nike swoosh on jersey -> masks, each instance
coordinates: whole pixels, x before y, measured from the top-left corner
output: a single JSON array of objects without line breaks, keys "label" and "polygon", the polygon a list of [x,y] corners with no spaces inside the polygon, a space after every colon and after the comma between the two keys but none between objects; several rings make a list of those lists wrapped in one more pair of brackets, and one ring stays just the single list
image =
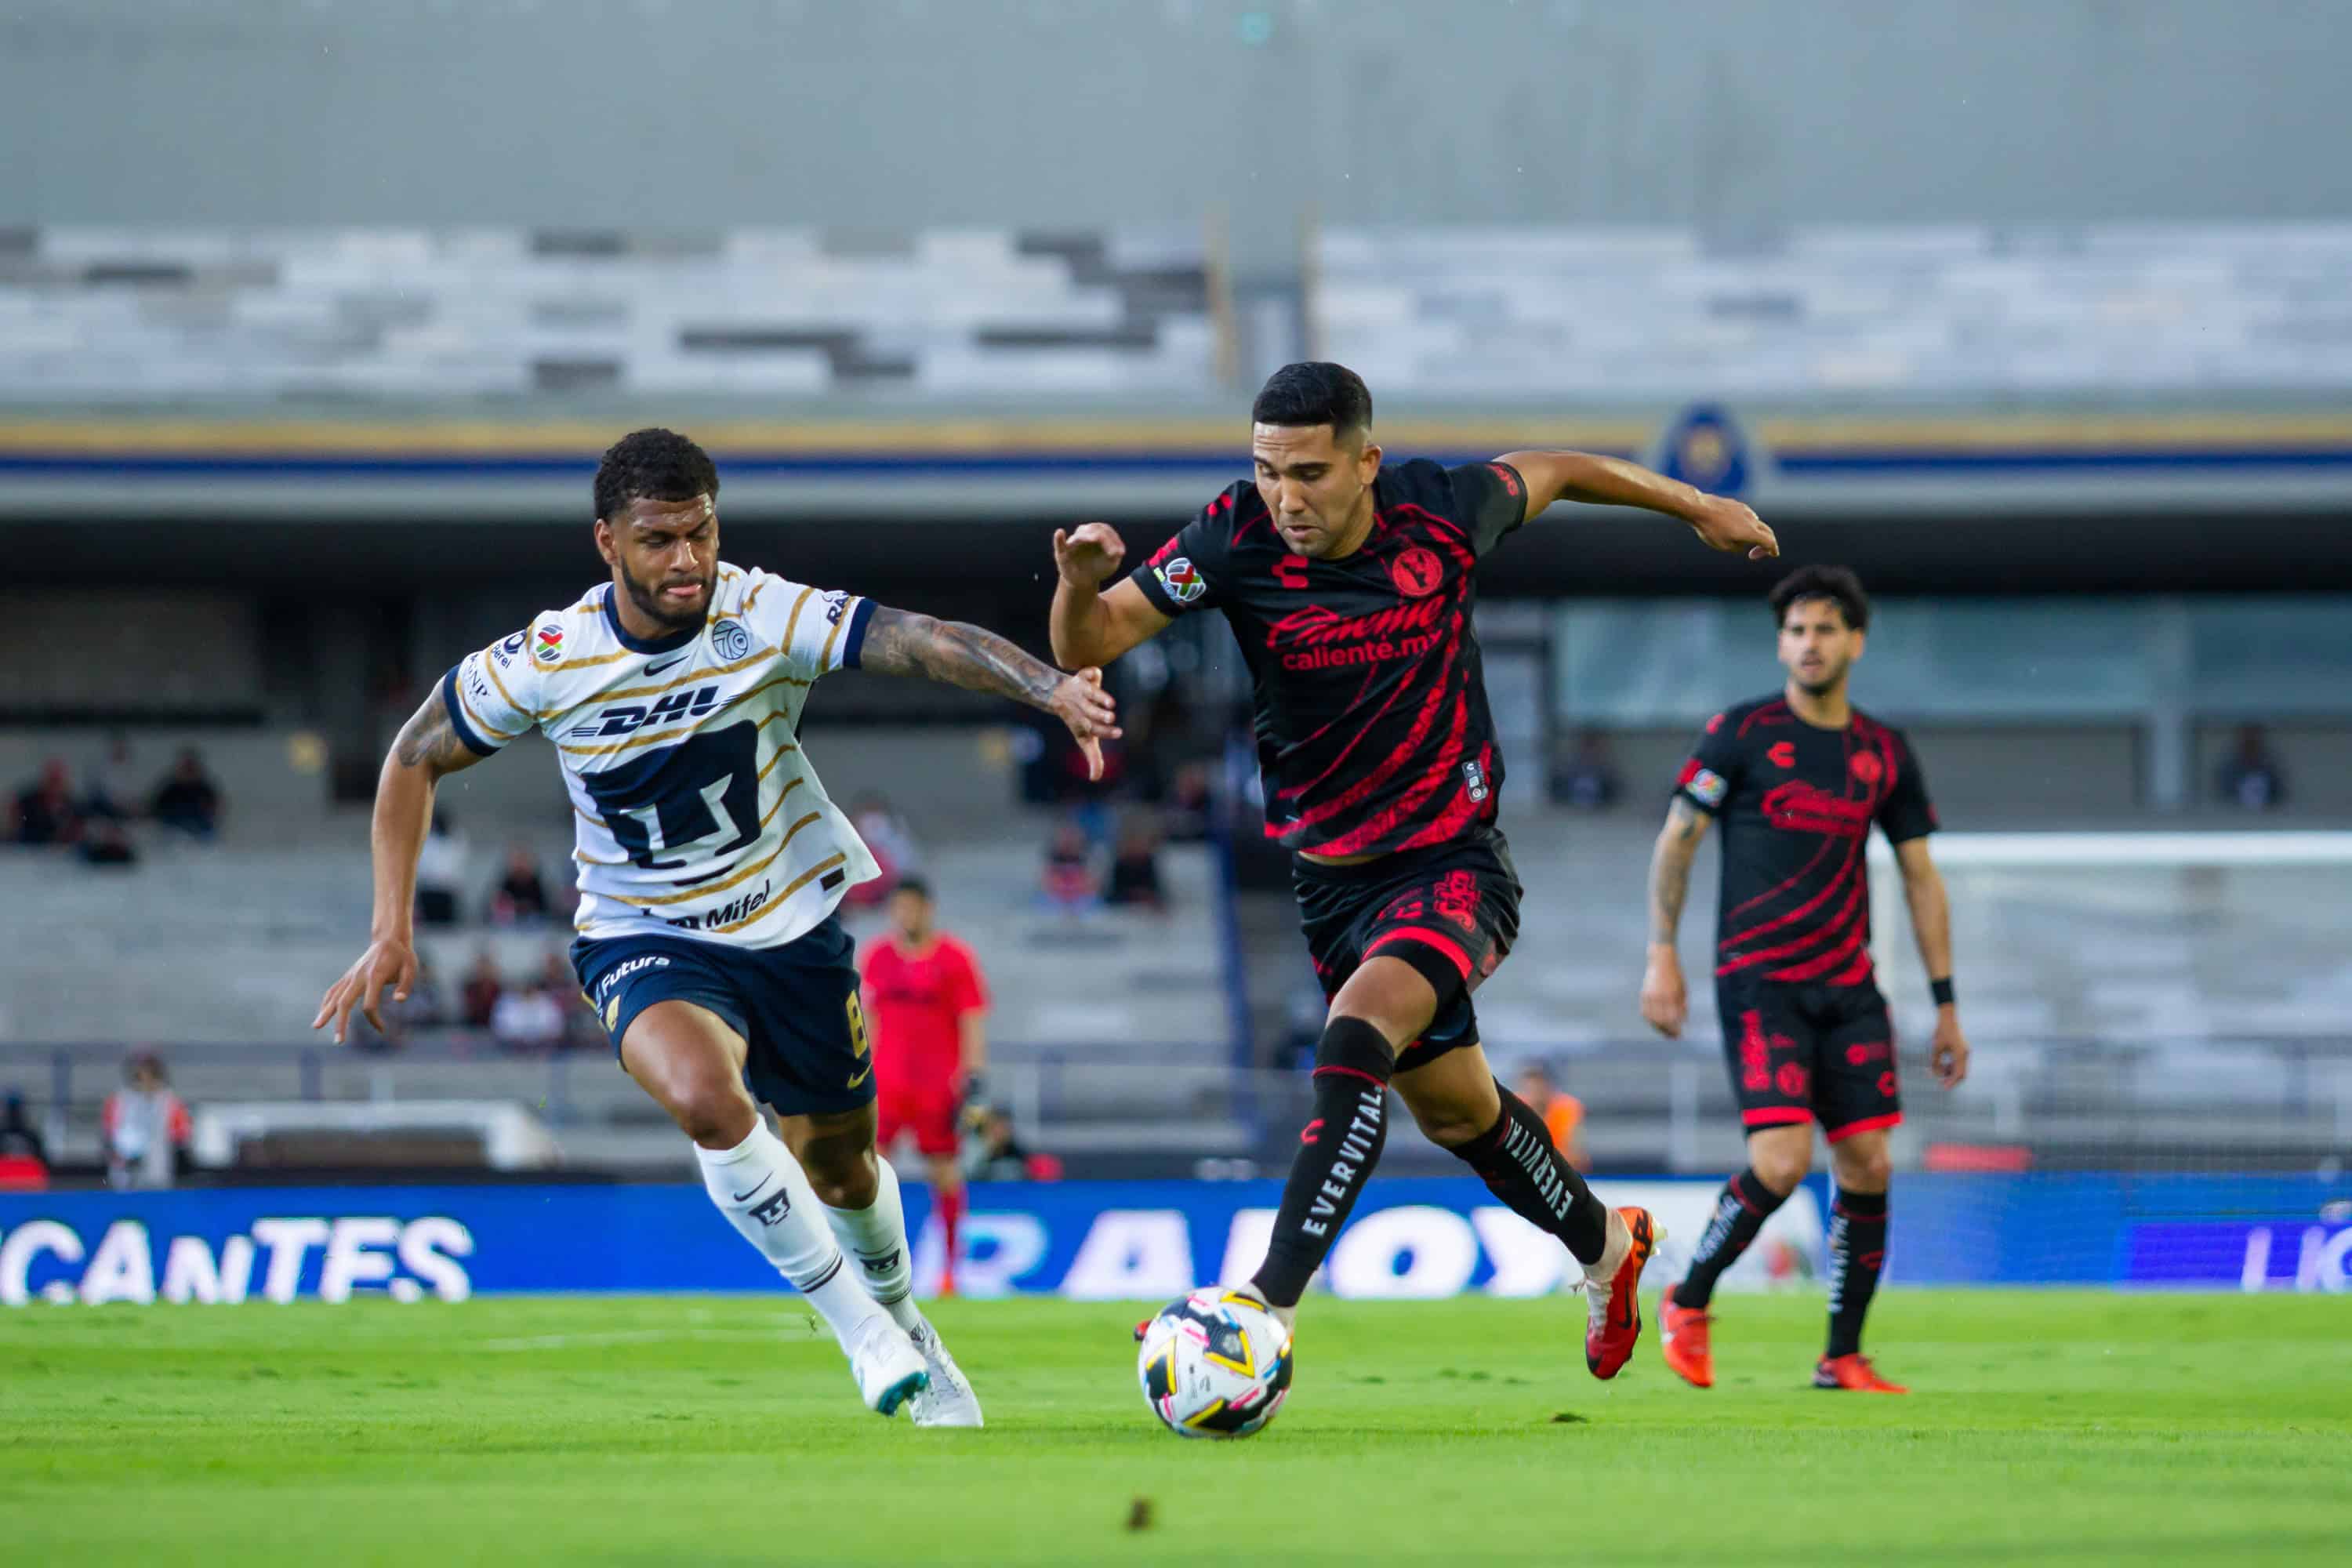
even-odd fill
[{"label": "nike swoosh on jersey", "polygon": [[872,1065],[870,1060],[862,1070],[849,1079],[845,1087],[853,1089],[860,1086],[872,1073]]},{"label": "nike swoosh on jersey", "polygon": [[765,1187],[770,1178],[763,1177],[762,1181],[746,1192],[734,1194],[732,1200],[739,1203],[743,1202],[755,1195]]},{"label": "nike swoosh on jersey", "polygon": [[650,663],[645,668],[644,674],[648,677],[656,676],[685,661],[692,656],[684,654],[665,663]]}]

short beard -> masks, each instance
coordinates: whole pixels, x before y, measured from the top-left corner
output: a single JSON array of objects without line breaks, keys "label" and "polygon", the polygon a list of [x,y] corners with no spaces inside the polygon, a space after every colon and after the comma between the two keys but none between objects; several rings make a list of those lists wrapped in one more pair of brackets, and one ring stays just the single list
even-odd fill
[{"label": "short beard", "polygon": [[711,594],[715,591],[716,567],[703,579],[703,599],[693,610],[682,611],[663,603],[659,597],[633,576],[624,563],[617,565],[621,581],[633,604],[642,614],[662,625],[679,629],[702,624],[709,605]]},{"label": "short beard", "polygon": [[1824,697],[1831,691],[1838,689],[1843,684],[1846,671],[1841,670],[1835,674],[1818,681],[1809,681],[1800,677],[1792,676],[1793,682],[1810,696],[1817,698]]}]

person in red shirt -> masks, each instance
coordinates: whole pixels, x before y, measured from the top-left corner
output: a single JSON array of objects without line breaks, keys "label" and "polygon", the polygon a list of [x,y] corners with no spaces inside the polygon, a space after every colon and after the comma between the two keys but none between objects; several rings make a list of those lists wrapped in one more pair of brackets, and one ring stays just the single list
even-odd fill
[{"label": "person in red shirt", "polygon": [[936,928],[932,892],[919,878],[900,879],[887,903],[891,929],[866,947],[860,966],[866,1005],[874,1031],[874,1068],[877,1095],[878,1146],[887,1152],[909,1133],[926,1162],[946,1246],[940,1289],[950,1292],[964,1197],[957,1156],[961,1102],[975,1098],[986,1061],[984,1025],[988,994],[977,961],[961,941]]}]

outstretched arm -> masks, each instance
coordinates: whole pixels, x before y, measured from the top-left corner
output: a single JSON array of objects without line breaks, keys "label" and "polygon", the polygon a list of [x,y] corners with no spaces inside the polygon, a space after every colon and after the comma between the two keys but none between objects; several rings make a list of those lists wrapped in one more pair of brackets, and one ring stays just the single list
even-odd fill
[{"label": "outstretched arm", "polygon": [[1570,451],[1519,451],[1497,459],[1517,470],[1528,487],[1525,515],[1529,521],[1557,500],[1632,507],[1661,513],[1685,521],[1709,548],[1721,552],[1745,550],[1749,559],[1766,559],[1780,553],[1775,535],[1747,505],[1730,498],[1712,495],[1624,459]]},{"label": "outstretched arm", "polygon": [[1118,571],[1124,556],[1124,542],[1109,524],[1086,523],[1074,531],[1057,530],[1053,539],[1058,579],[1051,611],[1051,643],[1056,661],[1069,668],[1106,665],[1172,625],[1130,581],[1120,581],[1105,592],[1100,585]]},{"label": "outstretched arm", "polygon": [[438,779],[484,760],[457,733],[438,689],[424,701],[399,731],[380,773],[371,829],[373,893],[371,942],[364,952],[327,992],[311,1026],[316,1030],[332,1020],[336,1044],[345,1041],[351,1011],[358,1010],[381,1032],[384,1027],[378,1011],[383,986],[394,985],[394,1001],[405,1001],[415,977],[416,962],[413,947],[413,913],[417,858],[428,828]]},{"label": "outstretched arm", "polygon": [[1101,740],[1118,738],[1114,700],[1101,688],[1100,669],[1090,667],[1066,676],[1034,658],[1006,639],[978,626],[877,605],[858,657],[860,668],[885,673],[913,676],[1007,697],[1055,714],[1067,725],[1088,759],[1090,778],[1101,777]]},{"label": "outstretched arm", "polygon": [[1945,885],[1929,852],[1927,837],[1922,836],[1895,845],[1917,949],[1931,983],[1940,989],[1930,1057],[1931,1070],[1947,1089],[1963,1081],[1968,1072],[1969,1049],[1958,1020],[1956,1002],[1940,1000],[1942,989],[1950,986],[1952,969],[1948,899]]},{"label": "outstretched arm", "polygon": [[1654,847],[1649,881],[1650,938],[1640,1001],[1642,1015],[1662,1035],[1677,1038],[1687,1018],[1687,994],[1676,947],[1679,921],[1686,897],[1692,863],[1711,818],[1678,795],[1670,805],[1668,818]]}]

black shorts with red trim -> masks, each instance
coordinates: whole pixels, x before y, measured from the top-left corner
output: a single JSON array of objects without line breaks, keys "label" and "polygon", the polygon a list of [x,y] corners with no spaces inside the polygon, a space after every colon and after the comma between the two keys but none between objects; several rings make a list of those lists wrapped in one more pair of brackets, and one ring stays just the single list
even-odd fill
[{"label": "black shorts with red trim", "polygon": [[1447,845],[1389,855],[1355,866],[1329,866],[1294,857],[1293,879],[1309,952],[1328,1001],[1360,965],[1373,955],[1398,957],[1419,971],[1438,993],[1435,1016],[1421,1038],[1401,1050],[1396,1070],[1407,1071],[1479,1038],[1470,994],[1506,956],[1517,936],[1521,889],[1501,834],[1489,831]]},{"label": "black shorts with red trim", "polygon": [[1738,974],[1717,977],[1717,992],[1733,1091],[1748,1130],[1818,1121],[1831,1142],[1864,1131],[1892,1127],[1902,1121],[1892,1024],[1885,998],[1873,981],[1853,985],[1773,982]]}]

